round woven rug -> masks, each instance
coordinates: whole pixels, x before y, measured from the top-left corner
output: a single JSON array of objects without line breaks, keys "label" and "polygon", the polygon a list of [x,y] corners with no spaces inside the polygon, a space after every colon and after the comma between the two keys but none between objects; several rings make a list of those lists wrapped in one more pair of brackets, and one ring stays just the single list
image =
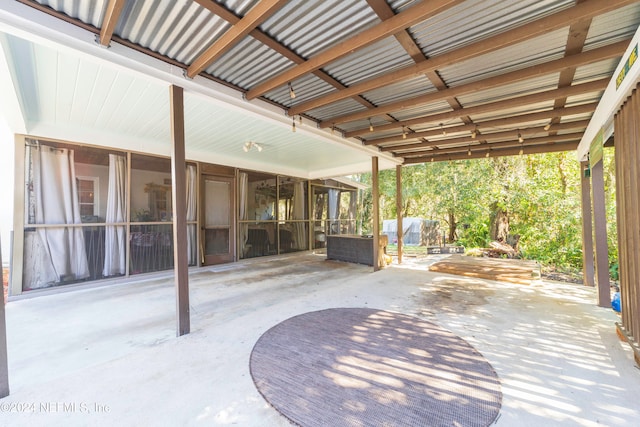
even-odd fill
[{"label": "round woven rug", "polygon": [[254,346],[250,360],[250,371],[257,389],[273,407],[295,424],[308,426],[487,426],[495,420],[501,407],[502,395],[499,379],[489,362],[467,342],[435,324],[407,315],[367,308],[338,308],[307,313],[287,319],[265,332]]}]

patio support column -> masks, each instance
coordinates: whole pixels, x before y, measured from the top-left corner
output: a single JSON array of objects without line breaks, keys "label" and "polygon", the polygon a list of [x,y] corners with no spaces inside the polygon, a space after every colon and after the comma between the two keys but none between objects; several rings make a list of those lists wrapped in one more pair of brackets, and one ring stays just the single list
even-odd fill
[{"label": "patio support column", "polygon": [[403,205],[402,188],[402,165],[396,165],[396,205],[397,227],[397,254],[398,264],[402,264],[403,248],[403,222],[402,209]]},{"label": "patio support column", "polygon": [[591,209],[591,192],[589,164],[588,161],[583,161],[580,168],[581,184],[582,229],[582,241],[583,263],[583,284],[587,286],[595,286],[595,277],[593,251],[593,229]]},{"label": "patio support column", "polygon": [[171,161],[173,194],[173,232],[174,254],[174,269],[176,293],[177,325],[177,337],[190,333],[189,294],[187,247],[186,198],[186,177],[185,146],[184,115],[184,103],[183,88],[171,84],[170,91],[172,149]]},{"label": "patio support column", "polygon": [[[6,327],[5,306],[4,289],[2,289],[2,298],[0,302],[0,399],[9,395],[8,365],[7,352]],[[0,249],[0,266],[2,266],[2,259],[1,246]]]},{"label": "patio support column", "polygon": [[378,157],[373,155],[372,160],[372,201],[373,207],[372,212],[373,230],[373,264],[374,272],[380,270],[379,253],[379,236],[380,232],[379,215],[379,188]]},{"label": "patio support column", "polygon": [[598,306],[603,307],[611,307],[607,239],[605,202],[603,160],[599,160],[591,169],[592,190],[593,215],[595,234],[595,264],[596,280],[598,287]]}]

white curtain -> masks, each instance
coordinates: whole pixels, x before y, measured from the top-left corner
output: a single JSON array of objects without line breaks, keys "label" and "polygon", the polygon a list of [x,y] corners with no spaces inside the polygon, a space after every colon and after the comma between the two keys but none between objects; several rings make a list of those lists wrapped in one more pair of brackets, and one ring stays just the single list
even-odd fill
[{"label": "white curtain", "polygon": [[[125,220],[126,204],[126,157],[114,154],[109,154],[109,175],[107,205],[105,223],[123,223]],[[105,252],[103,272],[102,272],[105,277],[117,275],[122,275],[126,273],[126,230],[124,225],[107,225],[105,232]]]},{"label": "white curtain", "polygon": [[[196,191],[196,169],[195,165],[187,165],[186,172],[187,196],[186,205],[187,209],[186,214],[186,221],[189,222],[196,221],[197,217],[197,207],[196,200],[197,196]],[[197,228],[196,224],[187,224],[187,256],[189,265],[197,265]]]},{"label": "white curtain", "polygon": [[[293,220],[304,220],[304,212],[306,200],[305,199],[305,193],[304,188],[305,182],[301,181],[294,184],[293,199]],[[294,240],[296,249],[301,250],[308,250],[306,229],[304,222],[294,222]]]},{"label": "white curtain", "polygon": [[[40,144],[40,148],[34,148],[33,165],[34,194],[36,203],[35,219],[37,224],[80,224],[81,220],[74,164],[74,151],[69,149],[60,149]],[[90,274],[88,264],[82,227],[56,227],[54,228],[39,228],[38,233],[41,237],[44,255],[50,258],[56,277],[56,281],[85,279]]]},{"label": "white curtain", "polygon": [[[239,175],[239,214],[240,220],[244,221],[248,219],[248,173],[241,172]],[[246,245],[248,238],[248,223],[239,223],[238,243],[241,257],[244,257]]]},{"label": "white curtain", "polygon": [[330,223],[330,234],[339,234],[340,230],[338,218],[339,212],[339,194],[340,194],[338,189],[328,189],[328,212]]},{"label": "white curtain", "polygon": [[357,191],[350,191],[349,218],[349,233],[354,234],[356,230],[356,224],[357,202]]}]

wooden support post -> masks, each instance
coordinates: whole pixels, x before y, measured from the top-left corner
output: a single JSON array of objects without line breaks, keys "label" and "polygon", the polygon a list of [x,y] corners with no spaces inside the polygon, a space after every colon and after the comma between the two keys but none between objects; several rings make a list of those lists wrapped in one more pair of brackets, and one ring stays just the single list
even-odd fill
[{"label": "wooden support post", "polygon": [[[5,306],[6,302],[4,298],[4,285],[2,288],[2,297],[0,307],[0,399],[9,395],[8,365],[7,350],[6,327]],[[2,260],[1,245],[0,248],[0,266],[2,266]]]},{"label": "wooden support post", "polygon": [[603,162],[600,161],[591,168],[592,190],[593,216],[595,235],[595,264],[596,280],[598,287],[598,306],[605,307],[611,307],[607,239],[604,182]]},{"label": "wooden support post", "polygon": [[403,205],[402,190],[402,165],[396,165],[396,205],[397,227],[397,254],[398,264],[402,264],[403,248],[403,222],[402,209]]},{"label": "wooden support post", "polygon": [[172,149],[171,165],[172,171],[173,203],[173,230],[174,252],[174,269],[176,292],[177,324],[177,337],[190,333],[189,294],[187,247],[186,198],[186,177],[185,146],[184,117],[184,103],[183,88],[171,84],[170,91]]},{"label": "wooden support post", "polygon": [[380,232],[379,215],[379,188],[378,157],[375,155],[372,159],[372,201],[373,207],[372,211],[373,231],[373,258],[374,272],[380,270],[381,266],[380,264],[379,243]]},{"label": "wooden support post", "polygon": [[582,241],[583,263],[583,283],[587,286],[595,286],[595,276],[593,252],[593,229],[591,209],[591,199],[590,170],[588,169],[589,161],[583,161],[580,168],[581,180],[581,196],[582,218]]}]

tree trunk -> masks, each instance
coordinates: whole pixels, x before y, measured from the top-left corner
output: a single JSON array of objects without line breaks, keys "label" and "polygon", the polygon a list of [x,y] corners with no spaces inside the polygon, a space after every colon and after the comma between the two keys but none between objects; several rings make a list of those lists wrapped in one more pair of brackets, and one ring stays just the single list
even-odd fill
[{"label": "tree trunk", "polygon": [[453,243],[455,240],[455,235],[457,226],[455,218],[455,214],[453,210],[448,211],[448,216],[449,234],[448,239],[449,243]]},{"label": "tree trunk", "polygon": [[508,213],[506,210],[499,206],[497,202],[492,203],[492,210],[490,228],[490,239],[500,242],[506,242],[509,231],[509,222]]}]

